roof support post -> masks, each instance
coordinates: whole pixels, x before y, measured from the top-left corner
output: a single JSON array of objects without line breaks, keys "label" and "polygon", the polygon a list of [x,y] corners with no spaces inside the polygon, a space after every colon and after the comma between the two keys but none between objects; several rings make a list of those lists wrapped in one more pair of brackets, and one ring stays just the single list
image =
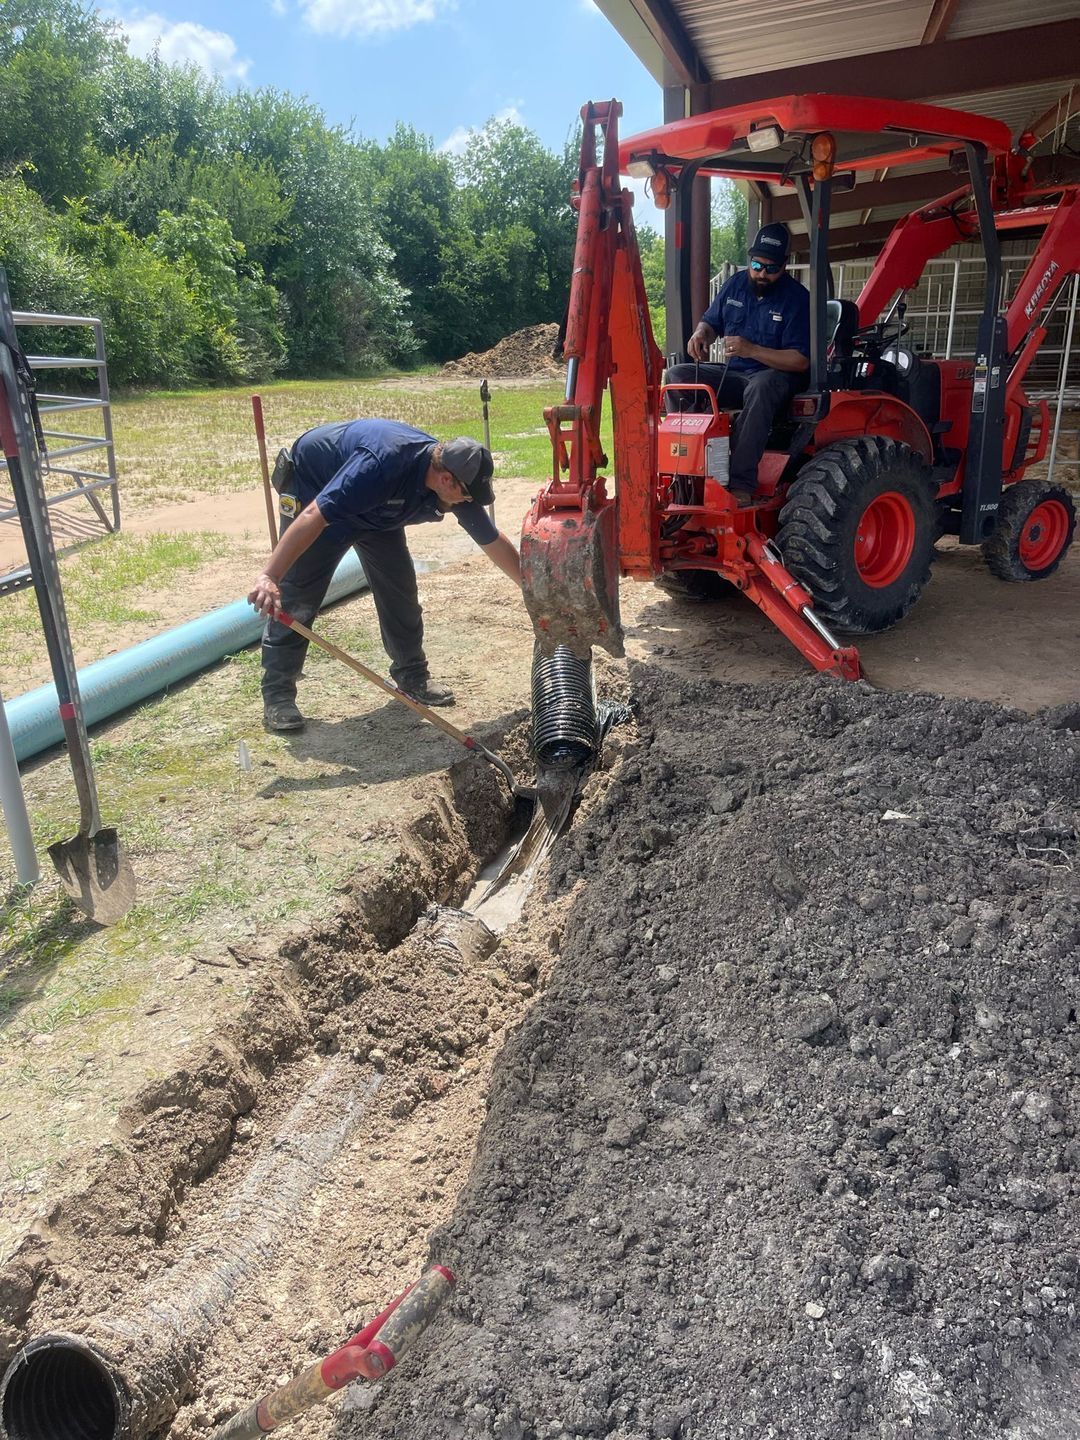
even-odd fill
[{"label": "roof support post", "polygon": [[830,178],[815,183],[811,200],[810,233],[810,373],[809,389],[819,395],[826,383],[826,362],[827,304],[830,288],[828,241],[831,193],[832,183]]},{"label": "roof support post", "polygon": [[989,191],[985,147],[968,142],[965,147],[986,262],[986,291],[977,333],[969,439],[963,479],[960,539],[962,544],[979,544],[994,530],[1002,489],[1005,377],[1005,320],[999,310],[1001,266],[1000,248]]},{"label": "roof support post", "polygon": [[690,244],[691,254],[691,294],[690,299],[692,320],[695,324],[708,308],[711,271],[711,180],[706,176],[698,176],[692,181],[691,224]]},{"label": "roof support post", "polygon": [[[665,357],[677,356],[680,361],[683,357],[689,335],[685,328],[681,249],[691,238],[684,232],[682,221],[684,207],[681,185],[676,191],[673,202],[664,213],[665,257]],[[663,119],[668,123],[686,118],[687,95],[682,85],[665,87],[663,98]]]}]

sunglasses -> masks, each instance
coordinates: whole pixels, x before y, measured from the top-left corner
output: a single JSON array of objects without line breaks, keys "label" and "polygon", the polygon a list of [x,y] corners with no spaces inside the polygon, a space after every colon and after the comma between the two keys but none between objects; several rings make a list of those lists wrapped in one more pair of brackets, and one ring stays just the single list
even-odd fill
[{"label": "sunglasses", "polygon": [[764,272],[769,275],[774,275],[780,272],[784,267],[783,263],[778,263],[768,262],[755,258],[751,258],[749,262],[749,267],[752,271],[759,272]]}]

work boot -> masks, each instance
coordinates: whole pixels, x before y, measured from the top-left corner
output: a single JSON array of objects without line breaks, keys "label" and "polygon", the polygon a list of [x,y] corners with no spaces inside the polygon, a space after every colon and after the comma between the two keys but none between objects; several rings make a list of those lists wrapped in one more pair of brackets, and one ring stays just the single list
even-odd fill
[{"label": "work boot", "polygon": [[455,695],[449,686],[427,679],[399,684],[398,688],[409,698],[423,705],[433,707],[447,707],[455,705]]},{"label": "work boot", "polygon": [[292,732],[304,729],[305,721],[294,700],[266,701],[264,705],[264,726],[267,730],[277,732]]},{"label": "work boot", "polygon": [[756,487],[752,488],[740,485],[733,484],[728,487],[730,495],[735,499],[738,509],[748,508],[758,503],[762,497]]}]

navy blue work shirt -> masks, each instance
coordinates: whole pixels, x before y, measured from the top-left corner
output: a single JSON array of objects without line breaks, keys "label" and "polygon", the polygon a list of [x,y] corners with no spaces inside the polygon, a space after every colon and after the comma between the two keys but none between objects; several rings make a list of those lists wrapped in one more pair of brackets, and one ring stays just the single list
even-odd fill
[{"label": "navy blue work shirt", "polygon": [[[348,531],[386,531],[429,521],[442,521],[445,512],[436,494],[424,484],[436,438],[403,423],[378,419],[363,419],[319,426],[299,437],[292,450],[297,498],[302,509],[314,500],[327,524]],[[488,545],[498,538],[497,528],[481,504],[470,501],[451,507],[451,512],[477,545]]]},{"label": "navy blue work shirt", "polygon": [[[702,318],[720,336],[741,336],[753,344],[775,350],[796,349],[809,359],[810,347],[809,292],[789,274],[784,274],[759,297],[746,270],[741,270],[729,278],[720,289]],[[750,374],[769,368],[757,360],[733,355],[727,363],[732,372]]]}]

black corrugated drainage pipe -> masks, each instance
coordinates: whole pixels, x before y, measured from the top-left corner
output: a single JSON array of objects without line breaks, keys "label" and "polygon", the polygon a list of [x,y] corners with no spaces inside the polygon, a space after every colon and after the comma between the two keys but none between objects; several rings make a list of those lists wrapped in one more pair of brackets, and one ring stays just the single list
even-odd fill
[{"label": "black corrugated drainage pipe", "polygon": [[0,1384],[0,1415],[6,1440],[140,1440],[171,1422],[184,1399],[192,1392],[199,1365],[213,1334],[246,1278],[272,1262],[274,1251],[326,1168],[356,1131],[382,1080],[378,1075],[356,1088],[350,1061],[341,1056],[325,1066],[315,1083],[304,1093],[242,1183],[213,1218],[209,1231],[215,1238],[207,1246],[194,1246],[144,1292],[138,1307],[122,1316],[96,1317],[77,1327],[77,1333],[53,1332],[35,1337],[14,1356]]},{"label": "black corrugated drainage pipe", "polygon": [[532,673],[532,746],[539,766],[554,769],[585,769],[597,756],[600,740],[591,658],[579,658],[566,646],[560,644],[550,656],[544,655],[537,644],[534,650]]}]

